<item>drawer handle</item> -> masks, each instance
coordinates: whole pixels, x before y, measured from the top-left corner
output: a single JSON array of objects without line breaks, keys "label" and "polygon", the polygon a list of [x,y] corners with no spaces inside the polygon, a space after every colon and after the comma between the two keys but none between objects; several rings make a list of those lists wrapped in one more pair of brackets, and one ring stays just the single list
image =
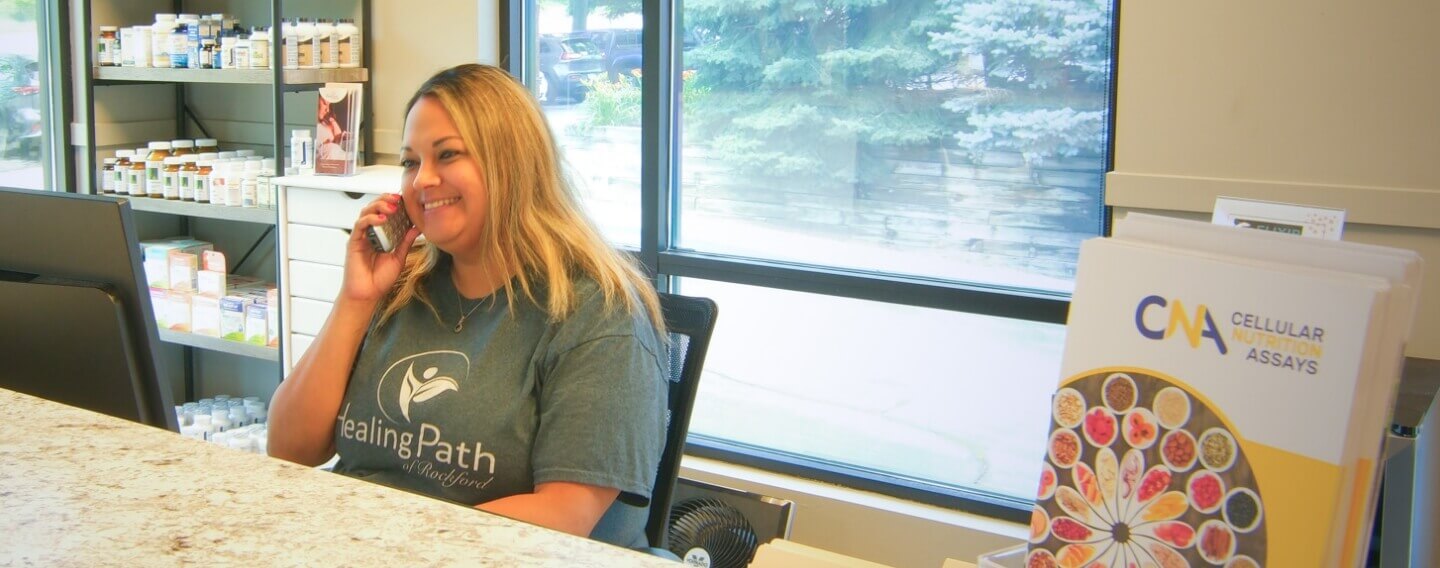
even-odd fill
[{"label": "drawer handle", "polygon": [[366,194],[362,193],[352,192],[345,191],[344,194],[353,200],[359,200],[365,198]]}]

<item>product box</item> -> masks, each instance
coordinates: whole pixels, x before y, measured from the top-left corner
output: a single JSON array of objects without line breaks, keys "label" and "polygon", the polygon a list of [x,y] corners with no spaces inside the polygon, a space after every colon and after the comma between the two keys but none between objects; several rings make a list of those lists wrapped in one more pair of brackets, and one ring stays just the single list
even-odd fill
[{"label": "product box", "polygon": [[204,295],[194,295],[191,301],[191,321],[192,333],[212,337],[220,337],[220,298]]},{"label": "product box", "polygon": [[278,348],[280,344],[279,305],[278,292],[277,288],[272,287],[267,289],[266,293],[267,315],[267,338],[266,343],[268,346]]},{"label": "product box", "polygon": [[169,329],[170,317],[168,295],[169,290],[151,286],[149,290],[153,314],[157,324],[157,329]]},{"label": "product box", "polygon": [[167,308],[169,316],[168,329],[175,331],[188,332],[192,331],[192,292],[179,290],[170,290],[167,295]]},{"label": "product box", "polygon": [[245,342],[262,346],[267,344],[268,330],[268,307],[262,303],[251,303],[246,307],[245,316]]},{"label": "product box", "polygon": [[218,298],[224,295],[227,288],[227,268],[225,255],[221,252],[212,250],[203,252],[200,259],[200,269],[197,275],[197,283],[196,287],[199,294]]},{"label": "product box", "polygon": [[220,319],[220,337],[230,340],[239,341],[245,341],[245,310],[249,304],[249,300],[233,296],[227,296],[220,299],[219,303]]},{"label": "product box", "polygon": [[189,292],[195,291],[197,284],[198,260],[196,255],[175,250],[171,250],[168,254],[169,278],[170,289]]},{"label": "product box", "polygon": [[167,289],[171,287],[171,279],[169,257],[170,252],[174,251],[198,256],[205,251],[213,250],[213,244],[188,237],[173,237],[165,239],[143,241],[140,243],[143,269],[146,276],[147,284],[151,287]]},{"label": "product box", "polygon": [[1393,397],[1374,393],[1404,336],[1408,321],[1395,317],[1395,302],[1409,300],[1393,280],[1355,264],[1322,268],[1292,259],[1324,256],[1336,244],[1277,234],[1263,237],[1289,239],[1290,259],[1253,258],[1254,247],[1208,235],[1233,246],[1208,248],[1182,238],[1160,243],[1127,237],[1118,222],[1114,238],[1085,241],[1070,310],[1060,386],[1053,399],[1047,450],[1031,525],[1029,563],[1069,566],[1120,565],[1128,558],[1152,559],[1159,566],[1342,566],[1366,542],[1361,520],[1374,503],[1368,492],[1378,463],[1366,456],[1367,441],[1384,435],[1375,413],[1393,403]]}]

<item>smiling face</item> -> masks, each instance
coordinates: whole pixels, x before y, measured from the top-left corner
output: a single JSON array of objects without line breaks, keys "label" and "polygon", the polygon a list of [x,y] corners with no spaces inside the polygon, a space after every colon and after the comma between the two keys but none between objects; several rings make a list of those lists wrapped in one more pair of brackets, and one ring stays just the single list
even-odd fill
[{"label": "smiling face", "polygon": [[432,95],[419,98],[406,117],[401,156],[403,193],[407,213],[429,242],[453,256],[478,256],[487,218],[488,192],[481,177],[478,160],[465,145],[451,116]]}]

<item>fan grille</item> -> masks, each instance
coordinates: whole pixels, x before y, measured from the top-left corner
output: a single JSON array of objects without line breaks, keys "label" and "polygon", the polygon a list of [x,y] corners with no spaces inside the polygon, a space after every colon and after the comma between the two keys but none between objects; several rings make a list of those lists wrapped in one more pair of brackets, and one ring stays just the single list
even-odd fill
[{"label": "fan grille", "polygon": [[753,557],[759,544],[754,529],[741,512],[719,500],[702,498],[686,501],[674,507],[671,513],[668,536],[668,549],[684,560],[689,551],[695,548],[702,548],[709,554],[711,568],[745,568]]}]

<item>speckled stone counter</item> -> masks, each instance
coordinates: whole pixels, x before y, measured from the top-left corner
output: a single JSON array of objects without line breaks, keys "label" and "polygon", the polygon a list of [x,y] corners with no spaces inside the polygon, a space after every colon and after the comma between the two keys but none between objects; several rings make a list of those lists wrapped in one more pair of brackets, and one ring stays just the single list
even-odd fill
[{"label": "speckled stone counter", "polygon": [[246,454],[138,424],[0,389],[0,566],[161,566],[184,565],[235,566],[640,566],[675,567],[675,563],[466,508],[254,454]]}]

